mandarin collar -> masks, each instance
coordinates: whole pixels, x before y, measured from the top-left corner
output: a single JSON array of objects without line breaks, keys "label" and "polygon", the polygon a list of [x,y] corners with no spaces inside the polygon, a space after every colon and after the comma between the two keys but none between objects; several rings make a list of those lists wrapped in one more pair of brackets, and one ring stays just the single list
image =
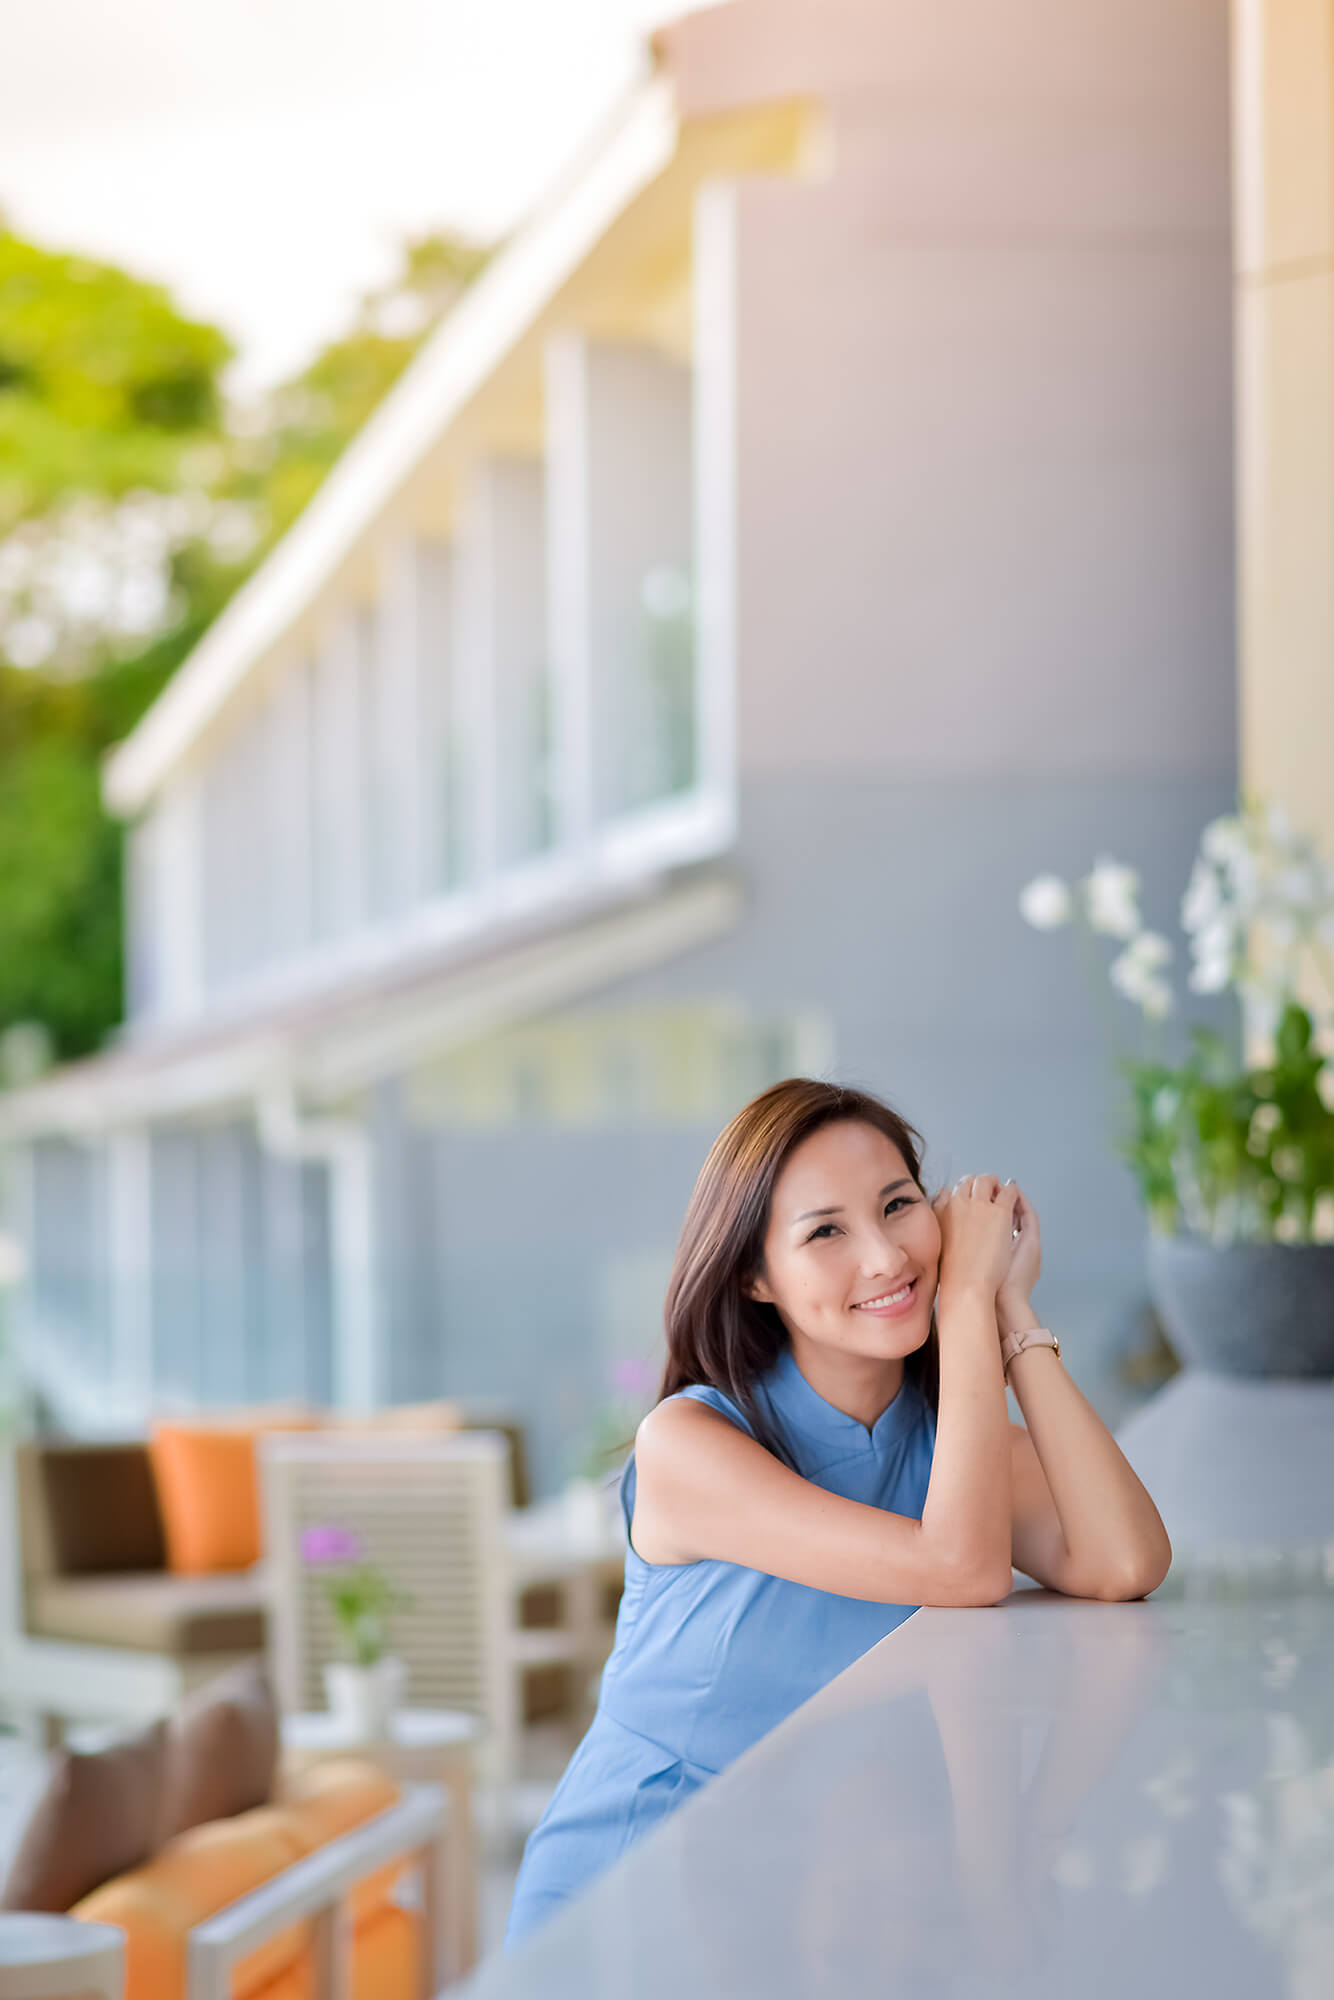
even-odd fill
[{"label": "mandarin collar", "polygon": [[799,1367],[789,1341],[785,1342],[774,1364],[763,1379],[768,1397],[781,1418],[821,1444],[848,1453],[857,1451],[880,1452],[909,1433],[920,1415],[921,1395],[915,1383],[905,1375],[901,1388],[870,1430],[858,1419],[836,1408],[811,1385]]}]

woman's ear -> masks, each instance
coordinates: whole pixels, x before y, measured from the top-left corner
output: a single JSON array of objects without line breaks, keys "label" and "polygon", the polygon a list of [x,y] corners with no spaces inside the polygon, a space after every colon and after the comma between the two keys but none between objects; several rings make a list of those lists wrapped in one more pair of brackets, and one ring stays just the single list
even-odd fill
[{"label": "woman's ear", "polygon": [[756,1274],[748,1279],[744,1281],[742,1289],[745,1296],[758,1303],[773,1303],[764,1279]]}]

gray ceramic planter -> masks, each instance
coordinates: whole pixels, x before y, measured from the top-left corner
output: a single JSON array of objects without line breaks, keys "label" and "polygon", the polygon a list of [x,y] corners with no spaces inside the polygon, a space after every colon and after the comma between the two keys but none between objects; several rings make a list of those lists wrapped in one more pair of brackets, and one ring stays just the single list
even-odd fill
[{"label": "gray ceramic planter", "polygon": [[1147,1266],[1150,1293],[1167,1335],[1183,1364],[1224,1376],[1299,1379],[1334,1379],[1334,1244],[1240,1244],[1219,1248],[1194,1236],[1149,1236]]}]

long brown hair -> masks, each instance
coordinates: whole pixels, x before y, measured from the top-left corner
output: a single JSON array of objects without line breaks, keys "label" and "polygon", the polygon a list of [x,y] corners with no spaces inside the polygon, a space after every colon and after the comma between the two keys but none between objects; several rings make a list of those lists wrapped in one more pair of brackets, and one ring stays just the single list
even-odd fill
[{"label": "long brown hair", "polygon": [[[684,1219],[664,1304],[667,1357],[657,1401],[690,1384],[709,1384],[726,1394],[743,1411],[758,1441],[795,1470],[792,1452],[766,1419],[753,1392],[753,1381],[775,1363],[787,1337],[775,1305],[750,1300],[742,1286],[760,1269],[775,1183],[794,1147],[816,1130],[835,1121],[858,1121],[877,1128],[897,1146],[922,1194],[922,1135],[880,1099],[857,1088],[795,1076],[772,1085],[742,1108],[718,1136],[699,1174]],[[905,1359],[905,1379],[914,1380],[933,1410],[938,1406],[938,1328],[933,1304],[927,1341]]]}]

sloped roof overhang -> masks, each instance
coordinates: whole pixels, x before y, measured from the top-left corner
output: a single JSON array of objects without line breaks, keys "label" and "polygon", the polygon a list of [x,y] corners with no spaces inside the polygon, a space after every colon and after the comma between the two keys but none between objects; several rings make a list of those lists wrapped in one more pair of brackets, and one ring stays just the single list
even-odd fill
[{"label": "sloped roof overhang", "polygon": [[[670,78],[655,75],[636,90],[592,143],[567,180],[500,251],[425,345],[347,449],[291,529],[220,614],[128,738],[108,755],[102,772],[107,809],[126,818],[143,810],[168,778],[184,764],[254,671],[288,644],[326,593],[342,591],[344,578],[379,528],[410,515],[447,441],[462,441],[486,404],[531,395],[514,377],[521,356],[531,373],[535,342],[568,323],[612,337],[625,330],[627,265],[658,269],[664,255],[687,254],[694,191],[707,176],[795,170],[816,151],[807,144],[813,105],[797,98],[680,124]],[[509,426],[491,410],[488,421],[505,433]]]},{"label": "sloped roof overhang", "polygon": [[0,1097],[0,1141],[58,1134],[93,1137],[100,1132],[171,1119],[247,1109],[278,1088],[309,1110],[345,1104],[379,1080],[539,1012],[567,1004],[731,932],[743,914],[743,888],[733,866],[707,863],[635,889],[589,896],[581,909],[553,912],[548,924],[502,927],[383,974],[345,983],[321,1002],[266,1009],[256,1015],[128,1040],[95,1057],[65,1065],[49,1079]]},{"label": "sloped roof overhang", "polygon": [[108,810],[126,816],[141,810],[256,662],[277,643],[439,438],[633,197],[665,169],[675,150],[678,128],[669,83],[657,77],[635,92],[573,180],[533,217],[471,287],[369,420],[279,545],[232,599],[131,735],[111,753],[104,766],[103,791]]}]

